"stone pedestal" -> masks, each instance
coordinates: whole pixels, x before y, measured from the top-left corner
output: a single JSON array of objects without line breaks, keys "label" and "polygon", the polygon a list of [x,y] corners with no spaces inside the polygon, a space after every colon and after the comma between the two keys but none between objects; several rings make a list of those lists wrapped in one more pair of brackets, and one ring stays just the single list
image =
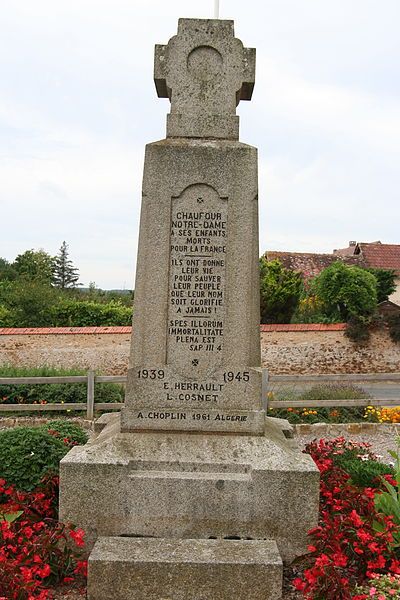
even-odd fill
[{"label": "stone pedestal", "polygon": [[271,541],[251,541],[144,539],[120,538],[99,538],[90,557],[88,569],[89,575],[88,600],[181,600],[257,600],[262,599],[277,600],[281,599],[282,575],[282,563],[275,542]]},{"label": "stone pedestal", "polygon": [[120,433],[119,415],[109,415],[109,422],[93,442],[82,447],[74,447],[61,462],[60,519],[78,524],[87,532],[89,545],[99,536],[135,536],[173,538],[208,538],[275,539],[284,562],[289,562],[306,551],[307,531],[315,526],[318,509],[318,488],[319,474],[311,457],[300,452],[284,435],[275,420],[267,423],[265,436],[202,434],[155,432]]}]

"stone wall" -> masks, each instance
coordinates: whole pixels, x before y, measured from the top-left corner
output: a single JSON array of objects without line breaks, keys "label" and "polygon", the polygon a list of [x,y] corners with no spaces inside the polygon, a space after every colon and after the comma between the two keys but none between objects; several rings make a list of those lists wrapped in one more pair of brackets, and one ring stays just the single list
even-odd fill
[{"label": "stone wall", "polygon": [[262,358],[263,365],[268,367],[270,372],[274,374],[363,373],[400,372],[400,345],[392,342],[387,332],[383,330],[373,333],[368,345],[356,345],[344,335],[344,326],[340,325],[326,326],[320,329],[315,329],[315,325],[300,325],[298,330],[291,326],[264,325],[261,336]]},{"label": "stone wall", "polygon": [[[357,346],[344,336],[344,328],[343,324],[329,325],[261,325],[261,344],[263,365],[273,374],[348,373],[400,372],[400,345],[392,343],[386,330],[373,333],[369,344],[365,346]],[[86,328],[26,329],[22,330],[0,329],[0,365],[10,364],[16,366],[37,366],[48,365],[66,368],[78,367],[82,369],[92,368],[104,374],[125,374],[128,364],[131,327],[93,327]]]}]

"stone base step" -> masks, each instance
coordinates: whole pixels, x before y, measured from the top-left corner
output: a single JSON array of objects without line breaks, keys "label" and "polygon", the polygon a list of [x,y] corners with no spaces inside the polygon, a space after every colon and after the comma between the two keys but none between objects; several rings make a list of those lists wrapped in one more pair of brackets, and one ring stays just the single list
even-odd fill
[{"label": "stone base step", "polygon": [[88,600],[232,600],[280,600],[282,593],[282,562],[275,540],[159,539],[155,538],[102,537],[97,540],[89,558],[88,577]]}]

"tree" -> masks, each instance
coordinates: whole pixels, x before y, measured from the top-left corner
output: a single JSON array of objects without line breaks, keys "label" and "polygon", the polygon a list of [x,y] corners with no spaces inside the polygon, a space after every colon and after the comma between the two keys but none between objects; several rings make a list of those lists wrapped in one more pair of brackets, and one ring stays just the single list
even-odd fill
[{"label": "tree", "polygon": [[290,323],[292,317],[298,305],[303,286],[302,277],[300,273],[285,268],[279,260],[268,261],[262,256],[260,262],[260,303],[261,323]]},{"label": "tree", "polygon": [[50,284],[53,276],[54,260],[49,254],[42,249],[36,251],[31,249],[17,256],[12,266],[15,270],[17,274],[17,278],[21,278],[30,281],[38,281],[44,283]]},{"label": "tree", "polygon": [[368,268],[367,271],[376,277],[377,281],[377,299],[378,303],[385,301],[396,291],[396,285],[395,281],[396,277],[396,273],[394,270],[390,270],[378,268]]},{"label": "tree", "polygon": [[[59,292],[46,282],[21,278],[13,282],[8,282],[0,286],[0,305],[3,306],[3,317],[9,327],[48,327],[52,325],[52,312],[59,299]],[[8,311],[4,313],[4,307]]]},{"label": "tree", "polygon": [[0,281],[11,281],[15,279],[17,274],[13,266],[5,259],[0,257]]},{"label": "tree", "polygon": [[324,304],[324,310],[328,316],[339,312],[340,318],[344,321],[348,321],[353,318],[368,324],[377,307],[377,278],[366,270],[356,266],[349,266],[340,261],[333,263],[312,280],[311,285],[311,290]]},{"label": "tree", "polygon": [[54,267],[53,282],[57,288],[58,287],[62,289],[75,287],[79,279],[78,269],[74,267],[72,261],[69,259],[68,246],[64,240],[58,254],[54,259]]}]

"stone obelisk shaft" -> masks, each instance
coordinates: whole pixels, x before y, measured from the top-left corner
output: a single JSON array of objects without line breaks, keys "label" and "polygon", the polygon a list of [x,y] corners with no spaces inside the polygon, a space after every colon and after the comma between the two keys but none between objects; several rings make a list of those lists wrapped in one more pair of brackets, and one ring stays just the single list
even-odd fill
[{"label": "stone obelisk shaft", "polygon": [[261,380],[259,325],[257,150],[238,141],[238,120],[236,106],[240,99],[250,99],[254,83],[255,51],[246,48],[235,38],[232,21],[179,20],[178,34],[165,46],[155,46],[155,81],[158,94],[171,100],[171,111],[167,119],[167,139],[146,146],[132,342],[125,407],[122,413],[122,430],[183,430],[263,433],[265,414],[261,407]]}]

